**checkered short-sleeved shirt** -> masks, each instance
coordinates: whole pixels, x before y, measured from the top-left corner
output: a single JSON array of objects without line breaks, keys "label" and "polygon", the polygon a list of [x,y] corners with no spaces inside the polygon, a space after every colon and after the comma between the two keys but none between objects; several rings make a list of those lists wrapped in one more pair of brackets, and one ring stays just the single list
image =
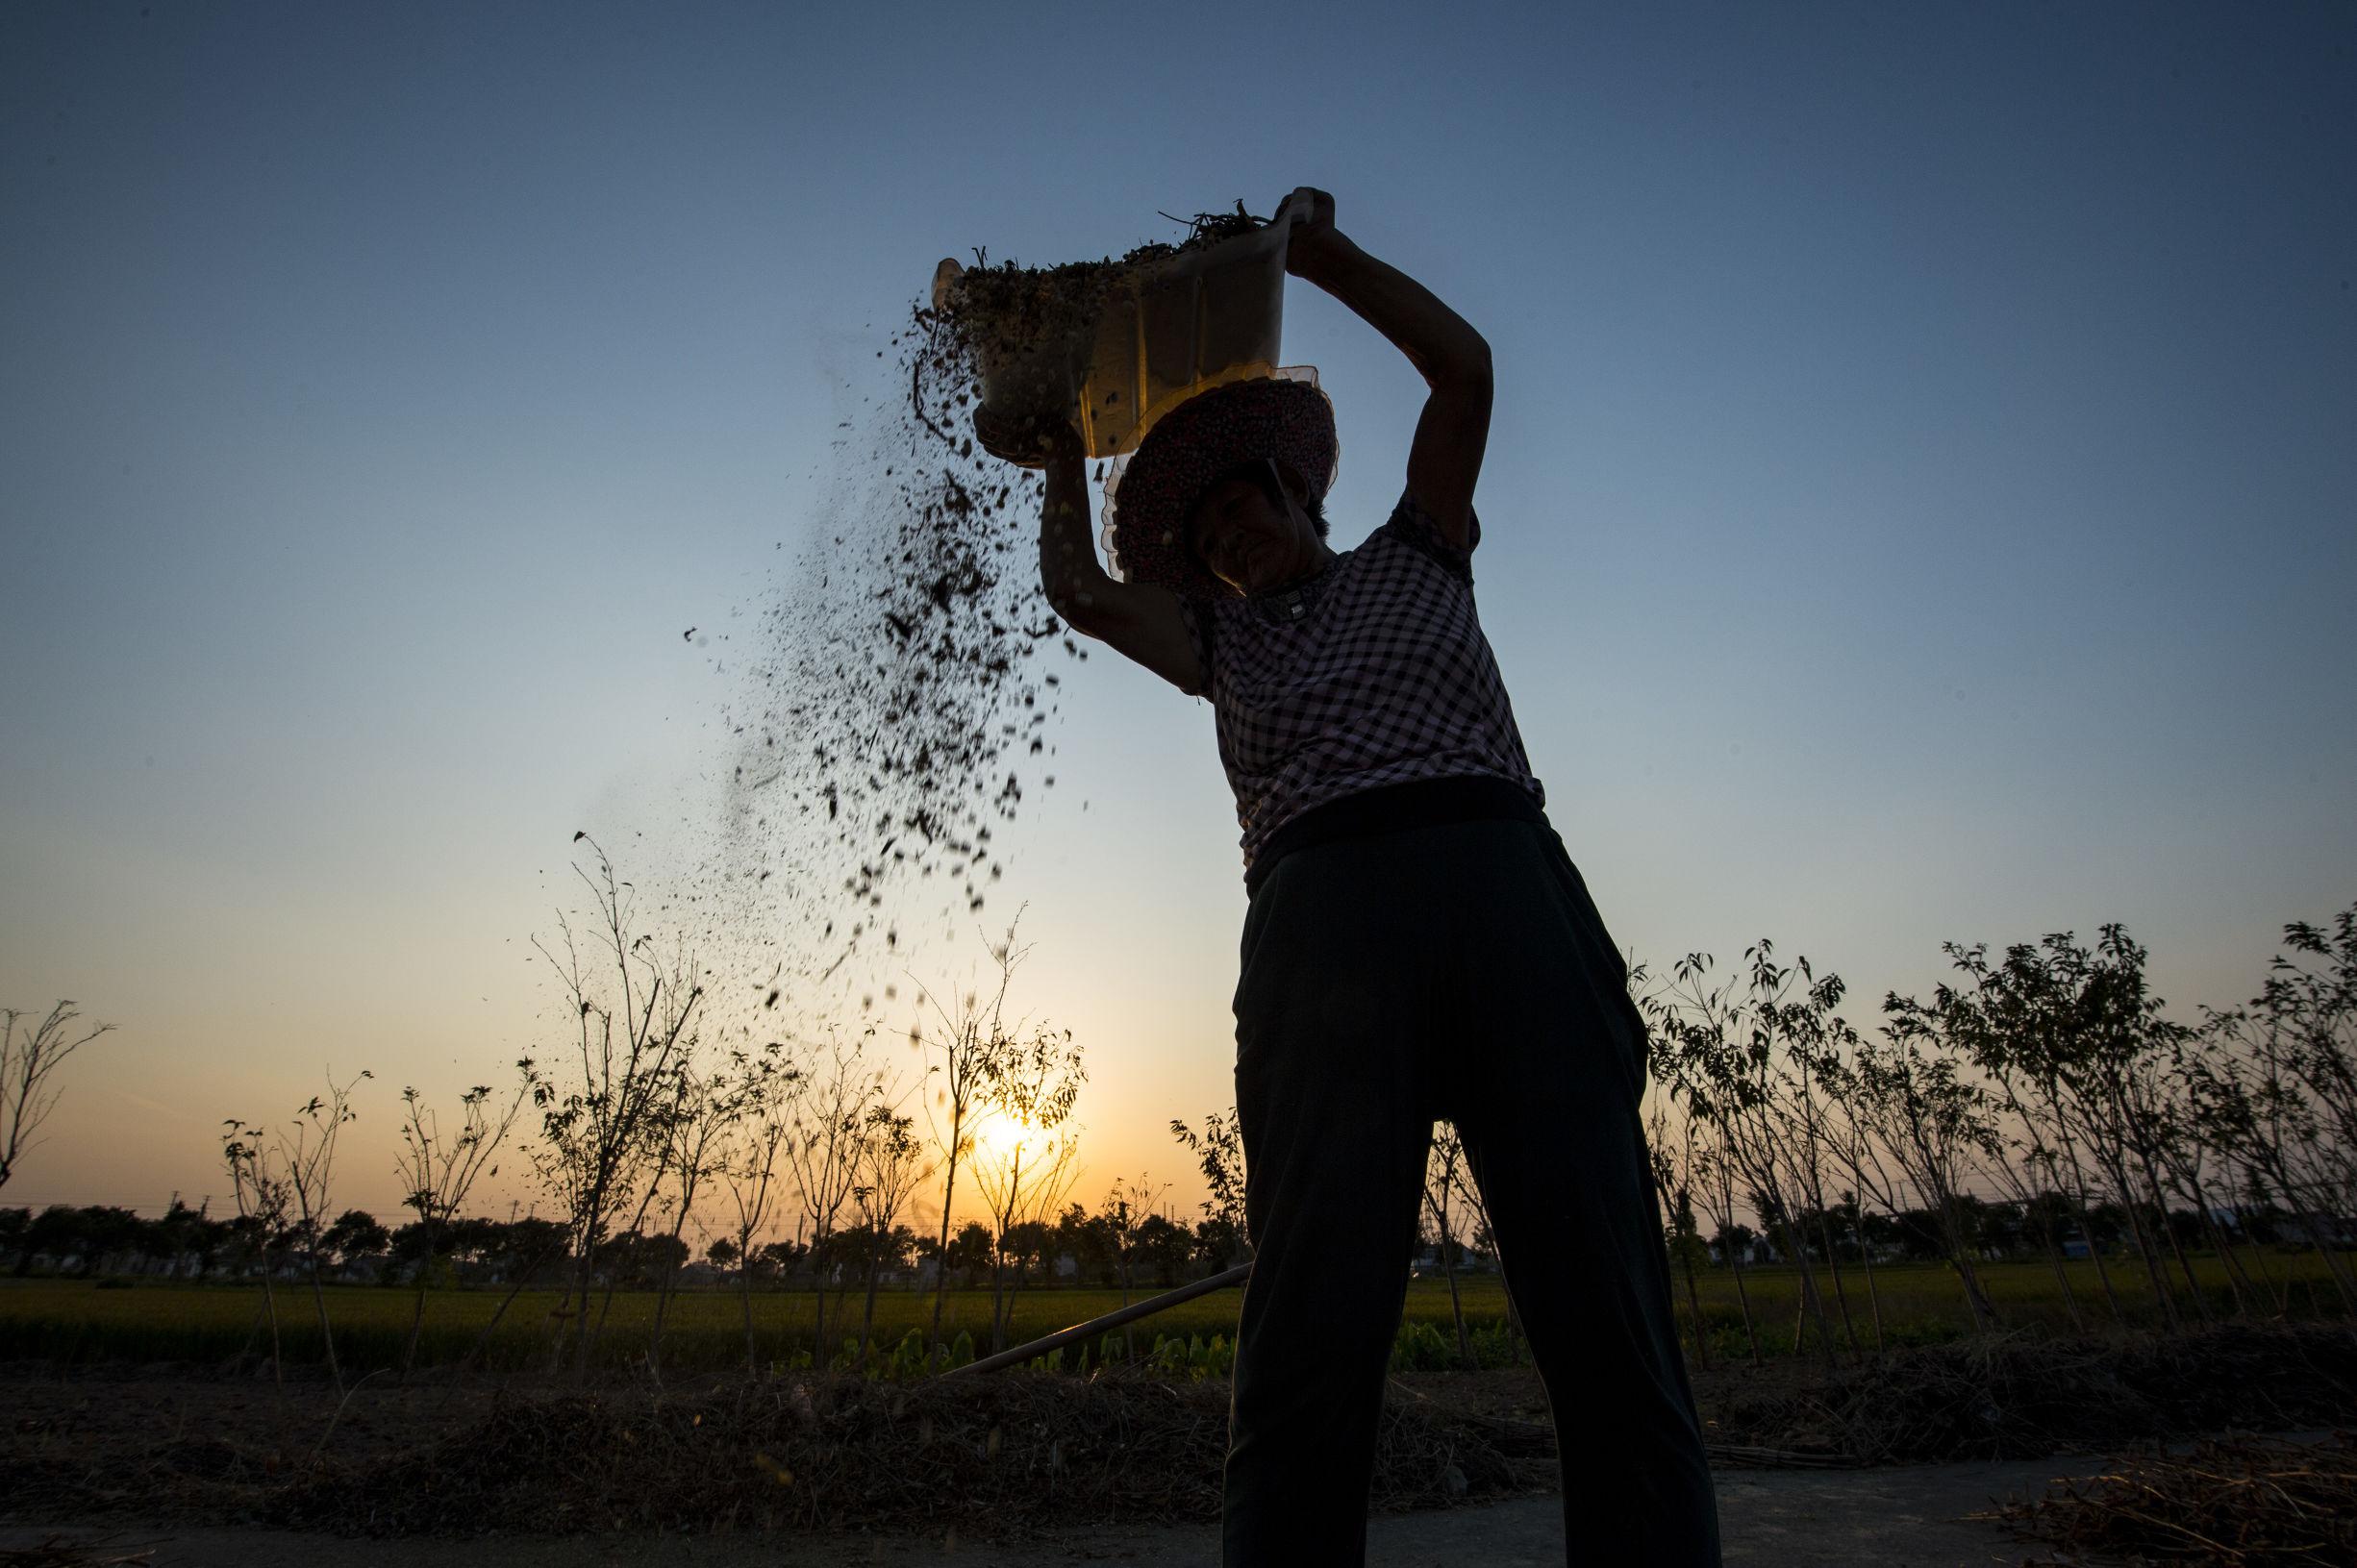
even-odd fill
[{"label": "checkered short-sleeved shirt", "polygon": [[1376,787],[1446,778],[1496,778],[1522,787],[1542,808],[1543,788],[1532,772],[1500,674],[1475,611],[1469,550],[1453,550],[1413,497],[1404,494],[1387,521],[1355,549],[1337,556],[1317,577],[1286,591],[1257,597],[1182,602],[1183,614],[1208,680],[1221,759],[1236,796],[1246,868],[1278,829],[1309,809]]}]

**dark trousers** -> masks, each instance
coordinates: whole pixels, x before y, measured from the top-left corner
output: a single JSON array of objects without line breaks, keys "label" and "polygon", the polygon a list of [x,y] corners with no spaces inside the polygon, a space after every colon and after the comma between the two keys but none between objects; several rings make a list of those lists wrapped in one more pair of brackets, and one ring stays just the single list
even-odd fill
[{"label": "dark trousers", "polygon": [[1674,1328],[1667,1258],[1640,1121],[1645,1031],[1625,988],[1625,966],[1555,834],[1534,823],[1474,820],[1322,845],[1287,856],[1253,893],[1242,942],[1236,1074],[1255,1264],[1242,1304],[1223,1507],[1224,1562],[1232,1568],[1363,1563],[1372,1462],[1389,1356],[1401,1315],[1432,1124],[1442,1117],[1458,1126],[1496,1236],[1510,1292],[1546,1388],[1560,1439],[1569,1563],[1661,1568],[1719,1563],[1715,1496]]}]

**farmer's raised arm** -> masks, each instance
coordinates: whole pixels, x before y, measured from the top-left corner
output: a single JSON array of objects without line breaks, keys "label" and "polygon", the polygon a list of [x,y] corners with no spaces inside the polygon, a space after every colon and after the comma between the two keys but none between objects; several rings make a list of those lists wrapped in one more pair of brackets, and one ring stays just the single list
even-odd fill
[{"label": "farmer's raised arm", "polygon": [[1041,581],[1051,607],[1074,630],[1102,641],[1191,694],[1205,690],[1206,677],[1173,594],[1157,586],[1115,581],[1100,565],[1089,532],[1084,451],[1077,432],[1060,433],[1047,464],[1040,543]]},{"label": "farmer's raised arm", "polygon": [[1360,249],[1334,226],[1332,197],[1304,188],[1311,201],[1311,216],[1294,227],[1289,241],[1288,270],[1335,295],[1403,352],[1426,381],[1430,391],[1414,436],[1408,466],[1408,490],[1440,527],[1447,542],[1461,550],[1470,547],[1471,502],[1485,450],[1492,406],[1492,378],[1490,347],[1479,333],[1415,280]]}]

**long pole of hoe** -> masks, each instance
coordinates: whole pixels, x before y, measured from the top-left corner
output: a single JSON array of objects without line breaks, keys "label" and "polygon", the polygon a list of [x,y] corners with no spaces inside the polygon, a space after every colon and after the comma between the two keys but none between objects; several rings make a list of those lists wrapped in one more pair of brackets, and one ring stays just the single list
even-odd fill
[{"label": "long pole of hoe", "polygon": [[1246,1262],[1208,1278],[1152,1297],[1027,1343],[953,1369],[941,1375],[947,1377],[986,1373],[1020,1363],[1220,1289],[1245,1282],[1253,1266]]}]

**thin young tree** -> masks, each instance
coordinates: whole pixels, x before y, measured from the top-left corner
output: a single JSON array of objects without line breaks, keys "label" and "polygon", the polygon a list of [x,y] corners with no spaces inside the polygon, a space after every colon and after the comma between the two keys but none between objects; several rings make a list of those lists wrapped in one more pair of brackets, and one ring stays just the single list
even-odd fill
[{"label": "thin young tree", "polygon": [[2190,1204],[2199,1228],[2222,1262],[2236,1315],[2248,1316],[2258,1288],[2249,1279],[2233,1240],[2219,1218],[2219,1183],[2230,1191],[2231,1174],[2230,1153],[2217,1134],[2219,1131],[2199,1099],[2201,1062],[2219,1048],[2216,1036],[2205,1030],[2182,1031],[2172,1046],[2165,1094],[2175,1133],[2161,1144],[2164,1174],[2172,1192]]},{"label": "thin young tree", "polygon": [[1667,1246],[1681,1266],[1698,1364],[1706,1370],[1710,1365],[1707,1327],[1697,1292],[1693,1254],[1699,1242],[1693,1204],[1694,1184],[1694,1147],[1691,1115],[1673,1115],[1673,1102],[1666,1086],[1649,1083],[1644,1116],[1647,1150],[1654,1179],[1657,1207]]},{"label": "thin young tree", "polygon": [[673,1097],[662,1119],[668,1147],[663,1161],[670,1176],[669,1195],[664,1199],[669,1217],[668,1239],[650,1332],[648,1356],[650,1375],[660,1381],[664,1329],[688,1250],[681,1238],[705,1182],[717,1173],[723,1138],[743,1112],[737,1081],[725,1070],[707,1073],[690,1062],[683,1064],[673,1082]]},{"label": "thin young tree", "polygon": [[1841,1254],[1831,1224],[1834,1213],[1826,1182],[1827,1165],[1832,1162],[1833,1086],[1844,1080],[1844,1070],[1859,1041],[1855,1030],[1836,1011],[1847,988],[1839,974],[1815,975],[1805,956],[1787,968],[1766,967],[1764,973],[1773,977],[1772,988],[1755,1003],[1761,1025],[1777,1056],[1768,1107],[1798,1202],[1797,1229],[1803,1232],[1814,1218],[1845,1337],[1854,1356],[1860,1349],[1842,1267]]},{"label": "thin young tree", "polygon": [[996,1228],[992,1251],[992,1349],[1004,1349],[1023,1280],[1020,1264],[1028,1242],[1048,1232],[1044,1221],[1061,1207],[1082,1173],[1078,1156],[1079,1129],[1068,1120],[1068,1105],[1066,1113],[1034,1128],[1030,1136],[1016,1138],[1000,1156],[976,1162],[976,1184]]},{"label": "thin young tree", "polygon": [[752,1296],[759,1258],[759,1240],[771,1222],[779,1191],[779,1160],[790,1135],[797,1098],[807,1085],[802,1070],[790,1060],[784,1042],[771,1041],[754,1049],[741,1049],[732,1054],[733,1088],[739,1109],[720,1151],[717,1169],[730,1200],[733,1220],[729,1238],[738,1271],[747,1376],[758,1373]]},{"label": "thin young tree", "polygon": [[39,1129],[56,1105],[63,1086],[52,1081],[59,1068],[76,1051],[115,1029],[112,1024],[82,1025],[75,1002],[62,999],[37,1022],[29,1012],[13,1008],[0,1009],[0,1188],[7,1184],[21,1158],[37,1142]]},{"label": "thin young tree", "polygon": [[[2118,924],[2107,924],[2091,950],[2068,931],[2010,947],[1999,963],[1989,963],[1984,946],[1946,946],[1957,966],[1974,982],[1969,993],[1940,987],[1928,1007],[1893,996],[1884,1007],[1893,1017],[1919,1019],[1924,1031],[1951,1043],[1986,1073],[2017,1067],[2035,1088],[2070,1163],[2086,1157],[2117,1201],[2167,1327],[2180,1327],[2181,1315],[2161,1257],[2167,1238],[2155,1235],[2156,1206],[2165,1210],[2167,1197],[2153,1186],[2148,1130],[2139,1129],[2137,1082],[2169,1043],[2144,981],[2144,954]],[[2095,1206],[2086,1186],[2078,1193],[2083,1213]]]},{"label": "thin young tree", "polygon": [[1724,987],[1711,988],[1706,978],[1715,961],[1709,953],[1692,952],[1676,961],[1667,982],[1653,983],[1645,965],[1632,965],[1629,983],[1647,1027],[1648,1080],[1686,1111],[1684,1153],[1693,1177],[1693,1188],[1710,1218],[1734,1280],[1750,1362],[1756,1367],[1762,1363],[1762,1348],[1746,1284],[1737,1211],[1738,1162],[1729,1153],[1724,1122],[1732,1115],[1734,1096],[1721,1091],[1714,1061],[1724,1052]]},{"label": "thin young tree", "polygon": [[2049,1141],[2040,1120],[2028,1110],[2019,1094],[2017,1075],[2011,1072],[1984,1072],[1997,1117],[1997,1134],[1979,1161],[1991,1183],[2020,1208],[2026,1220],[2035,1228],[2073,1330],[2083,1332],[2087,1326],[2066,1262],[2060,1221],[2070,1212],[2070,1201],[2063,1192],[2060,1153]]},{"label": "thin young tree", "polygon": [[1456,1205],[1464,1182],[1465,1152],[1461,1136],[1452,1123],[1440,1123],[1428,1148],[1422,1198],[1425,1212],[1434,1225],[1438,1251],[1449,1291],[1460,1362],[1467,1370],[1473,1370],[1475,1363],[1456,1274]]},{"label": "thin young tree", "polygon": [[1207,1196],[1199,1207],[1215,1233],[1224,1238],[1221,1262],[1230,1264],[1252,1256],[1245,1198],[1245,1167],[1241,1130],[1233,1106],[1225,1112],[1206,1115],[1199,1134],[1183,1120],[1173,1119],[1169,1126],[1174,1138],[1195,1158],[1206,1182]]},{"label": "thin young tree", "polygon": [[404,1117],[395,1170],[405,1188],[403,1204],[416,1213],[421,1233],[413,1318],[405,1342],[400,1376],[405,1381],[414,1370],[434,1262],[445,1250],[450,1228],[480,1178],[498,1174],[492,1159],[514,1125],[530,1091],[530,1063],[519,1063],[519,1083],[504,1106],[494,1105],[490,1085],[475,1085],[460,1096],[461,1119],[458,1129],[445,1134],[439,1117],[414,1084],[403,1089]]},{"label": "thin young tree", "polygon": [[1658,1054],[1675,1093],[1711,1125],[1714,1156],[1722,1163],[1722,1178],[1751,1200],[1764,1231],[1792,1257],[1800,1288],[1800,1325],[1815,1324],[1819,1356],[1830,1369],[1835,1357],[1834,1339],[1793,1196],[1793,1155],[1775,1111],[1788,1070],[1779,1050],[1781,1008],[1793,983],[1809,980],[1805,959],[1793,967],[1774,963],[1772,944],[1765,937],[1745,951],[1745,972],[1710,983],[1711,956],[1693,952],[1676,962],[1667,983],[1640,1002],[1650,1028],[1667,1043]]},{"label": "thin young tree", "polygon": [[331,1378],[340,1394],[342,1380],[323,1287],[320,1240],[330,1213],[336,1158],[343,1128],[358,1118],[349,1099],[358,1083],[373,1076],[366,1070],[339,1085],[330,1069],[326,1095],[314,1096],[274,1133],[281,1168],[294,1205],[294,1215]]},{"label": "thin young tree", "polygon": [[1005,1010],[1014,974],[1030,950],[1015,945],[1019,914],[1003,940],[990,949],[997,977],[986,1003],[979,991],[967,991],[954,1013],[920,983],[918,993],[933,1014],[933,1024],[912,1026],[911,1044],[931,1057],[925,1071],[934,1083],[922,1102],[943,1179],[940,1227],[935,1255],[938,1273],[928,1340],[931,1356],[938,1361],[947,1354],[941,1327],[950,1274],[946,1264],[960,1170],[972,1157],[978,1126],[990,1111],[990,1087],[1016,1048],[1020,1026],[1011,1026]]},{"label": "thin young tree", "polygon": [[997,1232],[992,1263],[992,1349],[1000,1349],[1011,1308],[1003,1285],[1010,1230],[1035,1212],[1053,1212],[1053,1207],[1036,1201],[1048,1183],[1040,1179],[1055,1176],[1077,1180],[1072,1144],[1060,1133],[1073,1109],[1086,1074],[1081,1052],[1068,1033],[1039,1025],[997,1061],[986,1086],[987,1100],[1003,1122],[1003,1142],[995,1157],[976,1171],[977,1182]]},{"label": "thin young tree", "polygon": [[850,1037],[830,1031],[826,1059],[814,1063],[781,1150],[801,1207],[811,1226],[809,1256],[814,1262],[815,1307],[813,1365],[821,1369],[828,1365],[826,1295],[829,1245],[859,1178],[858,1158],[865,1117],[875,1097],[880,1078],[865,1058],[865,1034]]},{"label": "thin young tree", "polygon": [[1964,1078],[1959,1058],[1939,1049],[1941,1041],[1920,1016],[1903,1011],[1894,1013],[1884,1045],[1860,1044],[1855,1081],[1859,1108],[1886,1155],[1937,1217],[1945,1249],[1958,1274],[1976,1332],[1993,1328],[1998,1320],[1982,1285],[1961,1202],[1975,1152],[1989,1148],[1996,1132],[1985,1089]]},{"label": "thin young tree", "polygon": [[[1140,1226],[1167,1187],[1167,1183],[1155,1185],[1143,1172],[1135,1181],[1116,1181],[1109,1191],[1100,1212],[1106,1237],[1110,1241],[1120,1285],[1124,1309],[1131,1305],[1133,1284],[1133,1256]],[[1122,1329],[1123,1359],[1134,1360],[1134,1345],[1128,1326]]]},{"label": "thin young tree", "polygon": [[2289,923],[2282,933],[2287,952],[2276,955],[2261,995],[2250,1006],[2268,1020],[2287,1048],[2283,1060],[2331,1135],[2320,1151],[2329,1157],[2319,1175],[2331,1183],[2342,1208],[2357,1207],[2357,904],[2353,904],[2326,927],[2305,922]]},{"label": "thin young tree", "polygon": [[852,1194],[868,1243],[864,1311],[857,1356],[859,1364],[865,1367],[870,1356],[876,1299],[883,1255],[917,1186],[931,1178],[932,1166],[924,1159],[925,1143],[915,1134],[915,1119],[898,1108],[906,1096],[892,1084],[884,1084],[864,1119],[857,1153],[858,1181]]},{"label": "thin young tree", "polygon": [[2230,1150],[2248,1174],[2272,1189],[2305,1238],[2317,1246],[2345,1310],[2357,1312],[2357,1282],[2342,1250],[2330,1244],[2328,1216],[2357,1207],[2357,905],[2326,928],[2296,922],[2284,928],[2288,952],[2275,956],[2260,995],[2242,1007],[2208,1013],[2203,1028],[2219,1048],[2199,1058],[2191,1082],[2196,1111],[2209,1135]]},{"label": "thin young tree", "polygon": [[592,901],[583,935],[569,914],[558,911],[559,946],[533,941],[556,972],[571,1039],[569,1053],[531,1074],[532,1097],[541,1119],[534,1164],[566,1218],[573,1266],[558,1306],[557,1365],[564,1364],[569,1327],[572,1360],[585,1372],[592,1353],[591,1297],[599,1250],[619,1218],[641,1204],[668,1151],[662,1116],[672,1096],[676,1072],[694,1048],[695,1021],[704,993],[691,959],[680,957],[667,969],[653,957],[654,936],[635,930],[634,893],[591,838],[597,872],[574,865]]},{"label": "thin young tree", "polygon": [[263,1319],[267,1323],[271,1351],[273,1384],[283,1388],[283,1359],[280,1321],[275,1307],[273,1277],[276,1270],[274,1256],[286,1232],[291,1195],[278,1157],[262,1125],[234,1118],[225,1120],[221,1140],[223,1161],[231,1180],[238,1228],[249,1236],[262,1280]]}]

